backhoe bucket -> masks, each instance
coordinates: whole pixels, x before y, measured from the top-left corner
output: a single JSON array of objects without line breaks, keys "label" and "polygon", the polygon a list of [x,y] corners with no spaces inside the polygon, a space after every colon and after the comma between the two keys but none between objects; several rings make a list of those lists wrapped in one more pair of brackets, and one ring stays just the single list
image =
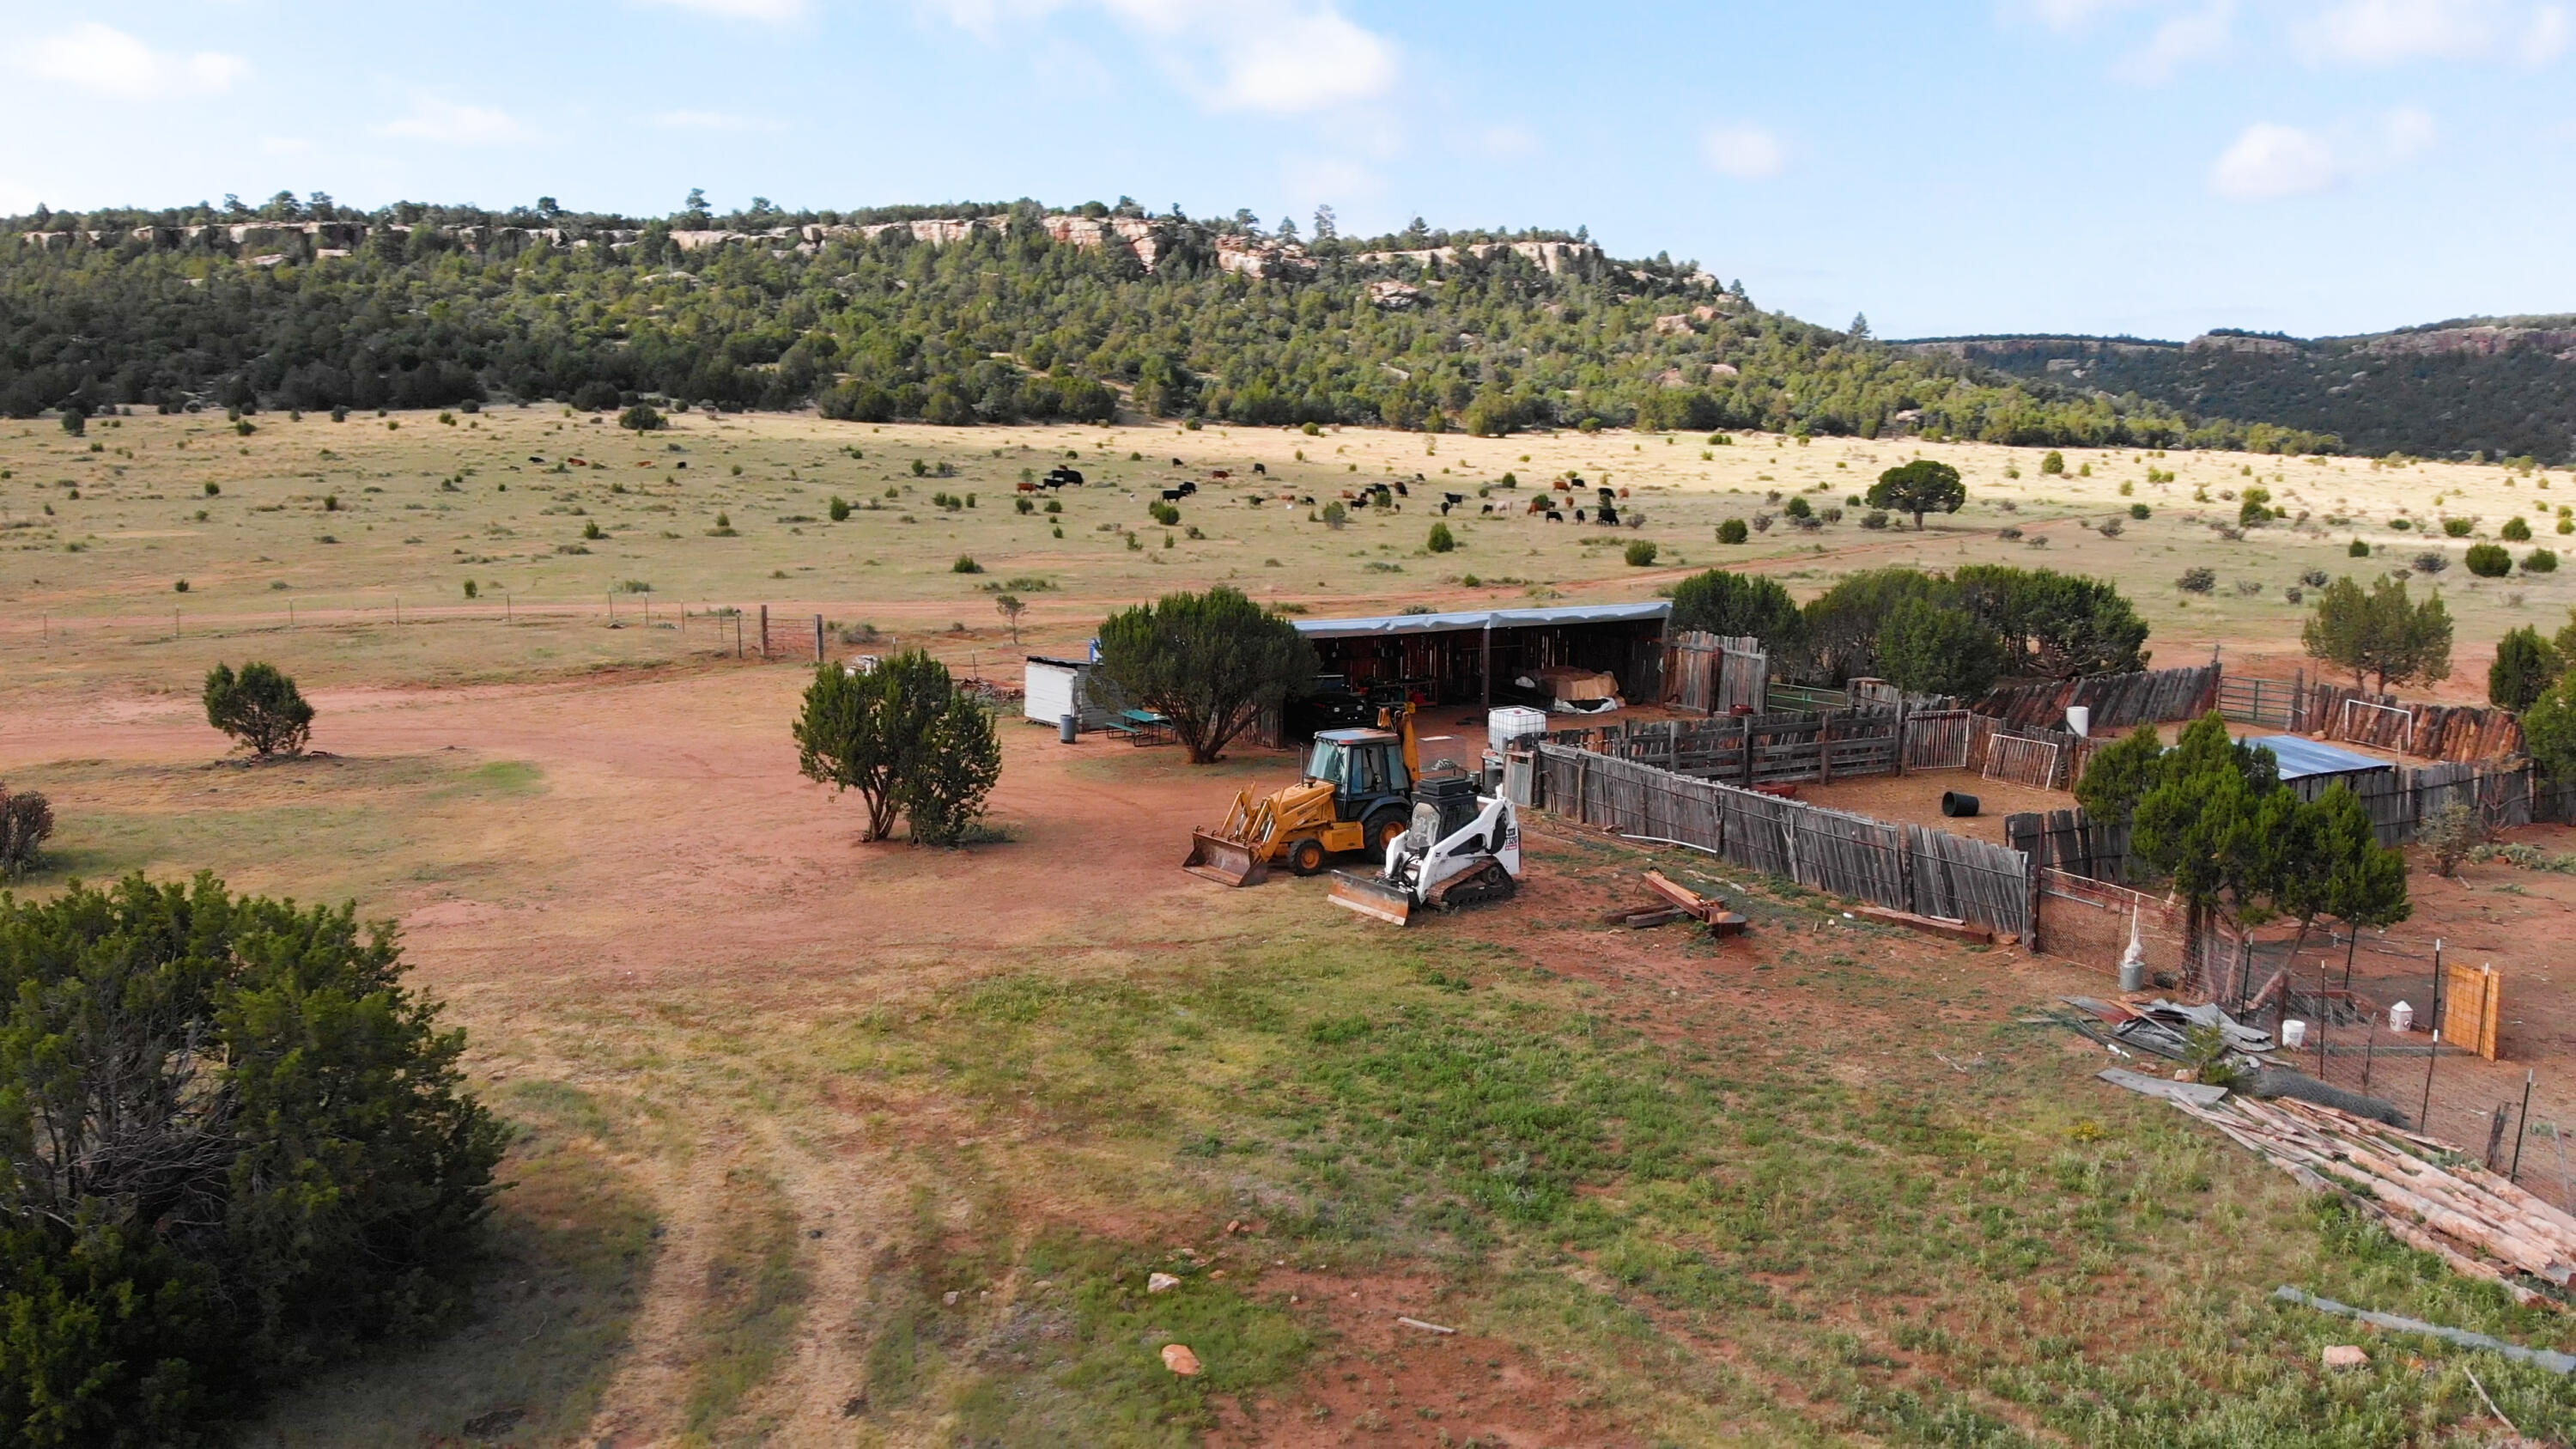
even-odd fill
[{"label": "backhoe bucket", "polygon": [[1266,879],[1269,866],[1252,845],[1205,829],[1194,830],[1192,848],[1182,867],[1189,872],[1231,887],[1258,885]]},{"label": "backhoe bucket", "polygon": [[1328,898],[1335,904],[1365,916],[1399,926],[1407,925],[1413,904],[1410,894],[1403,888],[1388,884],[1378,876],[1336,871]]}]

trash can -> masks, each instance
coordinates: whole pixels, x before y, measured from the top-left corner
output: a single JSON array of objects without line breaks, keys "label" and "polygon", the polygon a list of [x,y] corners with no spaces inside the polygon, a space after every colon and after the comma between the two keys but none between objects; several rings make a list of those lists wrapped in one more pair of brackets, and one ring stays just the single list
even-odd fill
[{"label": "trash can", "polygon": [[1980,812],[1980,799],[1976,796],[1956,791],[1944,791],[1940,804],[1942,816],[1954,818],[1975,818]]},{"label": "trash can", "polygon": [[1059,742],[1063,744],[1073,744],[1077,742],[1078,734],[1078,719],[1073,713],[1059,716]]}]

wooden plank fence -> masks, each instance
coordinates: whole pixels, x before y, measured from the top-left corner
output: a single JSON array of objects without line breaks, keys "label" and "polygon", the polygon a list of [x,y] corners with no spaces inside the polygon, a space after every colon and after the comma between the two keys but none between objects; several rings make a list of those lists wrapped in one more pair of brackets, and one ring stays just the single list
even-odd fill
[{"label": "wooden plank fence", "polygon": [[2090,712],[2089,730],[2098,733],[2152,723],[2196,718],[2216,706],[2221,673],[2217,663],[2197,667],[2086,676],[2064,681],[2043,681],[1995,689],[1973,707],[1977,712],[2015,727],[2062,728],[2069,706],[2082,706]]},{"label": "wooden plank fence", "polygon": [[2519,720],[2509,711],[2489,708],[2409,703],[2389,694],[2372,694],[2319,682],[2309,687],[2304,719],[2324,740],[2362,744],[2431,760],[2462,762],[2505,759],[2523,754],[2526,746]]},{"label": "wooden plank fence", "polygon": [[2220,681],[2218,699],[2219,712],[2228,720],[2303,733],[2307,727],[2306,712],[2309,699],[2303,670],[2295,680],[2286,682],[2249,676],[2226,676]]},{"label": "wooden plank fence", "polygon": [[1976,716],[1963,708],[1910,714],[1904,722],[1904,768],[1910,770],[1967,769]]},{"label": "wooden plank fence", "polygon": [[1764,708],[1769,679],[1769,660],[1760,639],[1749,636],[1721,636],[1700,631],[1681,631],[1667,644],[1666,698],[1680,708],[1704,714],[1726,715],[1741,707],[1757,710]]},{"label": "wooden plank fence", "polygon": [[1699,846],[1736,864],[1825,892],[1900,910],[1963,921],[2020,938],[2028,934],[2033,890],[2029,855],[1928,827],[1900,825],[1805,804],[1603,753],[1552,742],[1539,745],[1538,805],[1555,813],[1626,834]]}]

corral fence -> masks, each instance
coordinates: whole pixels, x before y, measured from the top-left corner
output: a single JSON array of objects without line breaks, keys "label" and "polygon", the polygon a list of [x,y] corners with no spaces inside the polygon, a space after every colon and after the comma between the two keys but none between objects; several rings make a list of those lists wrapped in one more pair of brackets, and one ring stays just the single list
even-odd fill
[{"label": "corral fence", "polygon": [[2070,708],[2081,707],[2089,712],[2089,730],[2095,733],[2198,717],[2218,705],[2222,678],[2220,667],[2214,662],[2205,666],[2085,676],[2064,681],[2041,681],[1997,688],[1973,705],[1975,711],[2015,730],[2062,728]]},{"label": "corral fence", "polygon": [[2218,707],[2223,717],[2231,721],[2304,733],[2307,728],[2308,691],[2303,670],[2292,682],[2245,676],[2226,676],[2220,681]]},{"label": "corral fence", "polygon": [[2303,726],[2327,741],[2355,743],[2431,760],[2465,762],[2502,759],[2521,755],[2526,748],[2520,721],[2509,711],[2491,708],[2410,703],[2386,694],[2375,695],[2319,682],[2308,687]]},{"label": "corral fence", "polygon": [[1539,744],[1532,804],[1571,819],[1641,838],[1692,845],[1743,867],[1792,880],[1812,889],[1926,916],[1960,921],[2027,940],[2031,925],[2032,881],[2028,854],[1927,827],[1893,823],[1814,806],[1596,751],[1552,742]]},{"label": "corral fence", "polygon": [[1665,674],[1667,700],[1680,708],[1703,714],[1729,715],[1740,709],[1759,710],[1764,707],[1769,681],[1769,659],[1758,638],[1747,636],[1721,636],[1697,630],[1676,633],[1668,644]]},{"label": "corral fence", "polygon": [[[2488,829],[2509,829],[2547,818],[2535,805],[2564,806],[2570,793],[2554,786],[2534,789],[2533,768],[2526,764],[2493,766],[2470,763],[2445,763],[2347,776],[2314,776],[2287,783],[2302,799],[2313,801],[2339,782],[2354,792],[2373,822],[2375,838],[2384,846],[2399,846],[2414,839],[2422,823],[2452,804],[2469,805]],[[2140,866],[2130,857],[2130,824],[2099,825],[2080,808],[2007,816],[2006,837],[2029,850],[2042,866],[2105,882],[2137,879]]]}]

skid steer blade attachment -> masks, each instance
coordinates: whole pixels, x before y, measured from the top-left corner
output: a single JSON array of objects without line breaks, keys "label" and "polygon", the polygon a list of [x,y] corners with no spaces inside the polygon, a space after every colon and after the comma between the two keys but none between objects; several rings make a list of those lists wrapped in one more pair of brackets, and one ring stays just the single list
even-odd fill
[{"label": "skid steer blade attachment", "polygon": [[1201,829],[1193,832],[1193,846],[1182,867],[1193,874],[1233,887],[1257,885],[1266,879],[1268,866],[1251,845]]},{"label": "skid steer blade attachment", "polygon": [[1365,916],[1400,926],[1408,922],[1412,907],[1411,895],[1401,888],[1388,884],[1378,877],[1337,870],[1328,898],[1335,904]]}]

